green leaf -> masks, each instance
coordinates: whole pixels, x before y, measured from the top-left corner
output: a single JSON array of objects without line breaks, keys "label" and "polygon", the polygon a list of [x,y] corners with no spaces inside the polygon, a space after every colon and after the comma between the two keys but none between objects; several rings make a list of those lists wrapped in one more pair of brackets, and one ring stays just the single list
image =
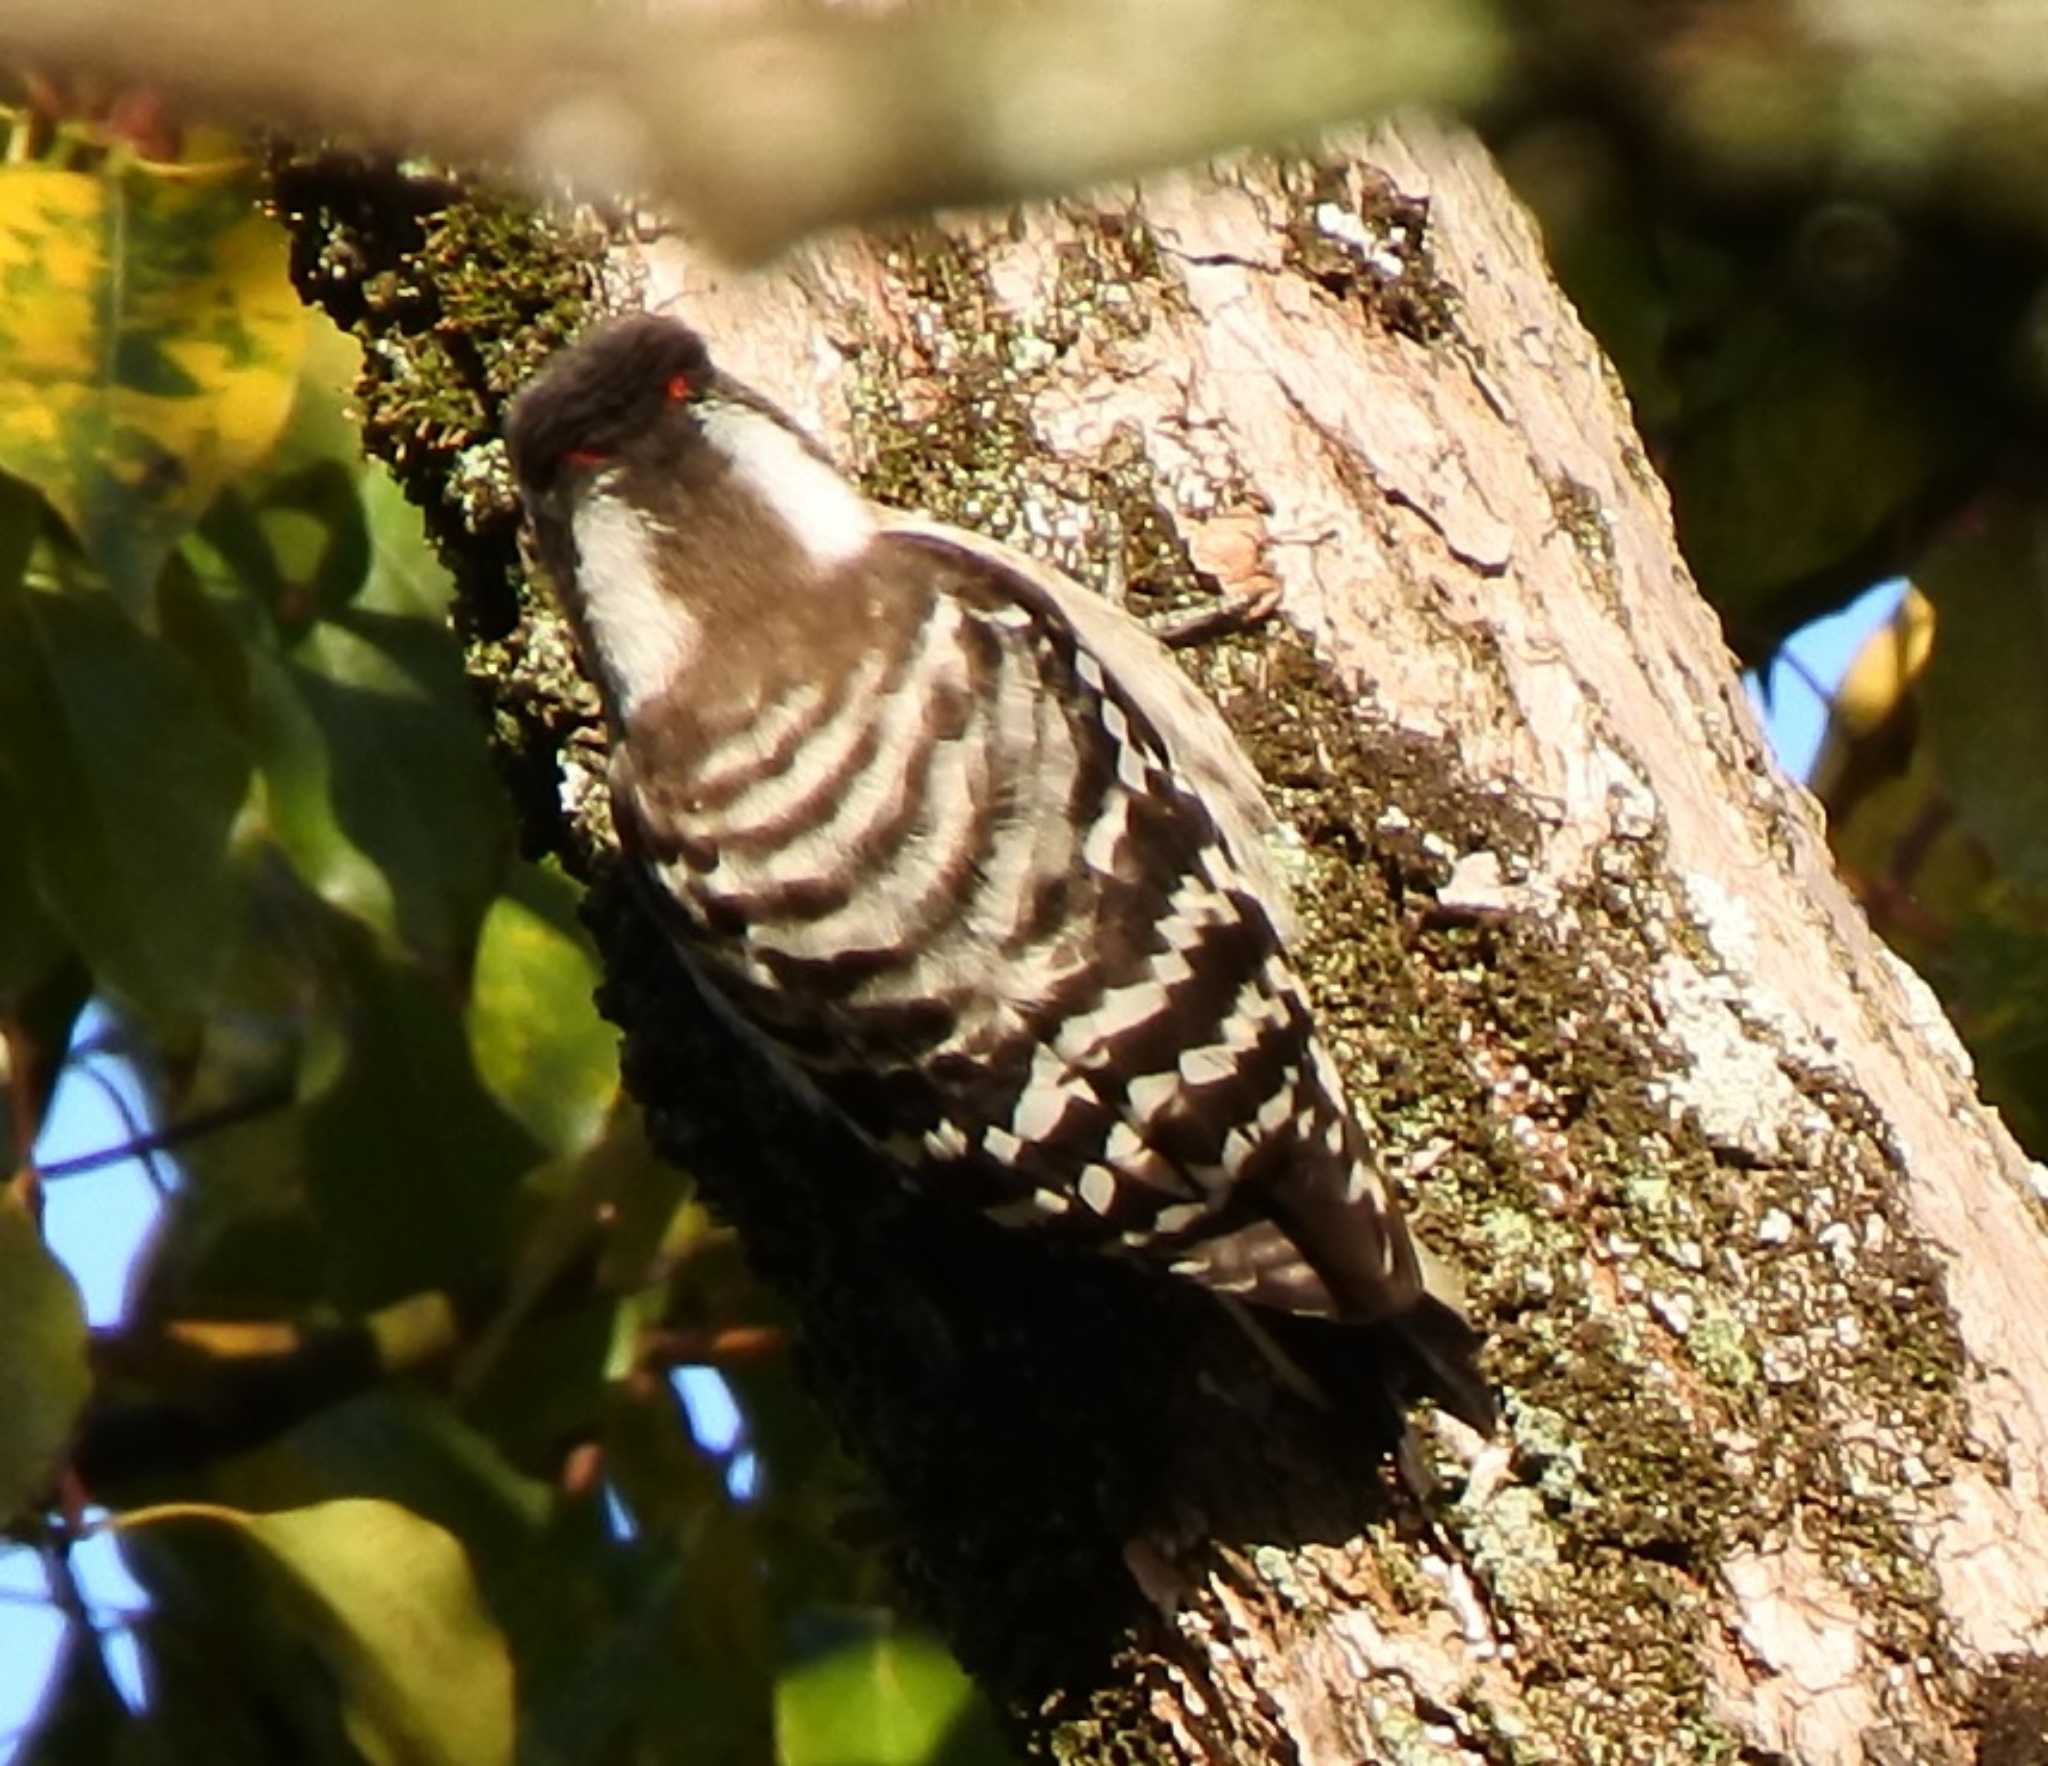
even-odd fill
[{"label": "green leaf", "polygon": [[575,916],[577,890],[560,874],[521,864],[485,917],[467,1011],[468,1031],[480,1078],[500,1104],[538,1140],[560,1155],[578,1152],[593,1144],[602,1131],[618,1089],[617,1034],[599,1017],[592,997],[600,974],[597,954]]},{"label": "green leaf", "polygon": [[90,1392],[84,1314],[73,1282],[47,1250],[28,1211],[12,1187],[0,1188],[0,1524],[12,1519],[46,1494],[77,1417]]},{"label": "green leaf", "polygon": [[199,535],[227,567],[237,589],[258,599],[286,629],[299,627],[318,614],[339,612],[361,591],[371,574],[374,552],[361,490],[368,478],[352,458],[338,457],[314,462],[259,487],[247,482],[224,489],[200,524]]},{"label": "green leaf", "polygon": [[409,948],[448,966],[465,957],[511,853],[511,829],[503,791],[487,757],[481,725],[470,709],[458,659],[448,633],[427,620],[359,605],[314,626],[289,652],[289,680],[325,747],[330,804],[339,831],[377,866],[390,888],[400,938]]},{"label": "green leaf", "polygon": [[[186,540],[159,588],[165,630],[207,676],[236,677],[220,694],[248,735],[262,779],[258,821],[312,892],[434,965],[451,983],[467,972],[479,919],[500,881],[511,847],[509,819],[446,620],[453,585],[427,543],[421,519],[381,469],[364,463],[344,394],[360,362],[354,342],[320,319],[311,332],[289,424],[266,463],[224,491]],[[232,651],[232,669],[211,659]]]},{"label": "green leaf", "polygon": [[256,211],[257,178],[249,161],[167,169],[116,155],[92,173],[29,164],[0,167],[0,466],[35,484],[62,514],[130,610],[143,606],[167,552],[228,482],[264,456],[290,411],[306,330],[305,313],[288,278],[288,246],[280,227]]},{"label": "green leaf", "polygon": [[[442,1402],[415,1389],[385,1387],[313,1417],[271,1445],[211,1468],[208,1496],[236,1507],[299,1507],[344,1496],[376,1495],[452,1532],[467,1547],[476,1579],[513,1653],[520,1704],[520,1759],[532,1766],[555,1760],[569,1766],[616,1756],[602,1746],[654,1698],[691,1701],[678,1732],[688,1746],[641,1754],[641,1758],[762,1760],[765,1746],[699,1752],[707,1737],[729,1730],[731,1693],[716,1677],[679,1660],[674,1645],[675,1615],[698,1586],[683,1556],[674,1550],[626,1544],[608,1534],[596,1495],[565,1502],[549,1482],[514,1473],[498,1448]],[[558,1469],[563,1435],[556,1435],[536,1453],[535,1463]]]},{"label": "green leaf", "polygon": [[344,1717],[345,1690],[309,1638],[301,1611],[280,1612],[285,1601],[305,1602],[238,1528],[216,1525],[126,1525],[116,1514],[120,1557],[148,1596],[132,1632],[144,1658],[149,1697],[148,1721],[123,1725],[116,1766],[169,1766],[193,1757],[238,1766],[288,1759],[296,1766],[364,1766],[364,1756],[347,1734]]},{"label": "green leaf", "polygon": [[0,753],[6,753],[44,909],[63,925],[104,987],[162,1020],[184,1021],[204,1010],[237,915],[228,839],[250,775],[246,755],[177,653],[146,636],[103,595],[27,591],[0,602]]},{"label": "green leaf", "polygon": [[[708,1738],[746,1731],[723,1708],[732,1701],[731,1687],[708,1679],[697,1665],[678,1657],[674,1645],[676,1613],[686,1596],[688,1574],[680,1555],[669,1553],[624,1590],[620,1610],[602,1630],[581,1662],[565,1662],[533,1688],[523,1736],[522,1758],[533,1766],[577,1766],[580,1762],[618,1756],[614,1739],[655,1701],[672,1699],[680,1689],[689,1700],[686,1735],[700,1749]],[[697,1757],[679,1751],[675,1758]]]},{"label": "green leaf", "polygon": [[330,1292],[346,1306],[374,1305],[491,1265],[506,1242],[521,1178],[541,1150],[484,1090],[477,1078],[456,1000],[438,978],[417,965],[380,954],[363,940],[347,954],[346,1044],[339,1073],[321,1087],[305,1119],[305,1174],[329,1263]]},{"label": "green leaf", "polygon": [[[378,528],[390,519],[371,506],[370,491],[389,476],[363,457],[360,432],[348,409],[348,394],[363,365],[359,346],[318,311],[312,312],[294,400],[282,434],[262,465],[226,486],[183,547],[198,573],[229,598],[246,597],[268,610],[281,628],[294,634],[315,618],[337,612],[361,595],[378,571]],[[418,512],[406,510],[396,523],[396,544],[427,552]]]},{"label": "green leaf", "polygon": [[778,1766],[920,1766],[935,1759],[950,1730],[972,1702],[973,1688],[948,1653],[923,1633],[896,1628],[887,1615],[859,1612],[807,1614],[814,1644],[801,1662],[782,1673],[776,1692]]},{"label": "green leaf", "polygon": [[488,1766],[513,1758],[514,1708],[511,1662],[502,1635],[479,1596],[464,1549],[452,1535],[393,1503],[355,1498],[264,1515],[199,1503],[133,1511],[120,1522],[124,1530],[203,1521],[228,1527],[270,1570],[279,1593],[278,1617],[317,1651],[338,1685],[349,1738],[375,1766]]},{"label": "green leaf", "polygon": [[[437,619],[358,606],[301,628],[295,639],[219,637],[222,618],[179,620],[180,638],[197,662],[227,651],[241,677],[247,732],[261,776],[258,829],[268,834],[312,893],[456,979],[468,964],[482,915],[503,875],[513,846],[508,812],[465,688],[454,643]],[[194,597],[220,610],[234,607],[220,592],[217,566],[198,564],[217,584],[214,593]],[[175,572],[165,578],[166,617],[183,603]]]},{"label": "green leaf", "polygon": [[[30,842],[20,838],[0,839],[0,1015],[11,1011],[15,1002],[62,961],[70,947],[62,929],[44,910],[34,884]],[[0,764],[0,828],[19,830],[25,825],[25,811],[4,767]]]},{"label": "green leaf", "polygon": [[359,482],[371,549],[370,571],[362,594],[363,605],[386,612],[408,613],[433,622],[443,621],[453,598],[454,584],[426,537],[422,515],[381,465],[366,466]]},{"label": "green leaf", "polygon": [[306,886],[321,899],[388,937],[396,938],[400,912],[391,879],[346,831],[337,808],[336,756],[306,701],[299,672],[261,647],[247,647],[252,731],[262,777],[268,830]]}]

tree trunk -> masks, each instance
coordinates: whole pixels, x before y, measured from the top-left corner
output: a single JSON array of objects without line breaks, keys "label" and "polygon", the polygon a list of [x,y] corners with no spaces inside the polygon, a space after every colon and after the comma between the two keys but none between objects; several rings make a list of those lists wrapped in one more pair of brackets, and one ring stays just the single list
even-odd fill
[{"label": "tree trunk", "polygon": [[1491,1445],[1432,1415],[1416,1419],[1420,1479],[1279,1383],[1218,1307],[1122,1268],[1061,1259],[903,1199],[842,1136],[782,1109],[699,1012],[620,889],[599,916],[632,1077],[667,1148],[693,1164],[801,1318],[809,1377],[885,1494],[907,1583],[1026,1732],[1061,1760],[1962,1760],[2023,1679],[2007,1659],[2048,1645],[2048,1253],[2041,1179],[1974,1095],[1967,1061],[1926,989],[1880,947],[1834,877],[1813,802],[1778,773],[1675,544],[1666,499],[1613,374],[1548,277],[1535,230],[1472,139],[1410,122],[1303,163],[1248,162],[1034,211],[834,240],[764,274],[726,275],[671,238],[617,260],[626,298],[686,315],[735,371],[782,399],[882,496],[1016,542],[1165,614],[1277,593],[1280,618],[1182,652],[1242,733],[1299,839],[1307,972],[1359,1103],[1376,1121],[1422,1237],[1463,1271],[1507,1417]]}]

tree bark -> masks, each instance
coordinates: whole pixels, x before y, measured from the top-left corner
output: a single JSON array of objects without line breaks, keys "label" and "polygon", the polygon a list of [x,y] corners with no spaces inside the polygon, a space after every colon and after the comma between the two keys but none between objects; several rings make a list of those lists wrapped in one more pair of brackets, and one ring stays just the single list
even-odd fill
[{"label": "tree bark", "polygon": [[620,296],[687,316],[730,368],[784,401],[882,496],[1019,543],[1162,614],[1277,594],[1278,620],[1183,652],[1241,731],[1299,841],[1306,975],[1426,1239],[1464,1272],[1507,1414],[1493,1444],[1433,1415],[1416,1419],[1423,1493],[1352,1424],[1293,1397],[1213,1304],[1123,1269],[1064,1261],[903,1199],[841,1135],[783,1109],[699,1012],[616,883],[598,914],[632,1078],[667,1149],[695,1165],[801,1320],[810,1379],[883,1490],[905,1579],[1029,1738],[1061,1760],[1964,1760],[2048,1631],[2048,1266],[2043,1180],[1974,1096],[1967,1060],[1924,986],[1879,946],[1833,875],[1815,805],[1771,763],[1613,374],[1548,277],[1536,232],[1472,138],[1409,121],[1293,164],[1251,160],[1027,212],[833,240],[764,273],[727,274],[672,237],[615,259]]}]

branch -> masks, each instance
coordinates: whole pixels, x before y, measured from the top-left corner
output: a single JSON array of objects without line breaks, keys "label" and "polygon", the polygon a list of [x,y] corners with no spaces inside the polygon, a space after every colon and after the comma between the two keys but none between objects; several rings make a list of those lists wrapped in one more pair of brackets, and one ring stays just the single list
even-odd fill
[{"label": "branch", "polygon": [[[168,1151],[206,1135],[276,1111],[290,1103],[294,1092],[288,1083],[260,1090],[150,1132],[133,1132],[120,1143],[40,1165],[40,1177],[46,1182],[78,1176],[131,1159],[148,1160],[152,1154]],[[113,1087],[105,1087],[110,1098],[132,1130],[139,1129]]]},{"label": "branch", "polygon": [[739,258],[764,257],[818,227],[946,204],[994,201],[1057,191],[1238,145],[1298,138],[1331,122],[1411,104],[1474,104],[1500,75],[1501,47],[1478,0],[1267,0],[1253,7],[1230,0],[1056,0],[1036,5],[703,18],[633,18],[590,4],[509,8],[369,0],[345,9],[232,0],[169,12],[147,0],[12,0],[0,22],[0,57],[26,66],[160,91],[198,112],[368,138],[407,152],[519,170],[534,187],[614,199],[630,191],[657,193],[716,247]]}]

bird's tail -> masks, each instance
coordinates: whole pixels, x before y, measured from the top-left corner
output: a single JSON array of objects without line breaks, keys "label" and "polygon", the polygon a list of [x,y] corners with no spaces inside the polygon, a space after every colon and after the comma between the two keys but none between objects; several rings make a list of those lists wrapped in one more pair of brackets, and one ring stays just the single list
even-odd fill
[{"label": "bird's tail", "polygon": [[1497,1403],[1476,1359],[1485,1339],[1454,1306],[1426,1291],[1403,1311],[1366,1324],[1243,1308],[1240,1321],[1276,1355],[1290,1384],[1307,1387],[1315,1397],[1366,1422],[1377,1414],[1396,1439],[1401,1432],[1400,1416],[1416,1399],[1427,1398],[1486,1437],[1498,1424]]},{"label": "bird's tail", "polygon": [[1498,1423],[1496,1400],[1476,1361],[1484,1337],[1452,1306],[1425,1291],[1412,1307],[1372,1328],[1393,1339],[1399,1351],[1389,1359],[1409,1383],[1401,1397],[1426,1396],[1484,1436],[1491,1436]]}]

